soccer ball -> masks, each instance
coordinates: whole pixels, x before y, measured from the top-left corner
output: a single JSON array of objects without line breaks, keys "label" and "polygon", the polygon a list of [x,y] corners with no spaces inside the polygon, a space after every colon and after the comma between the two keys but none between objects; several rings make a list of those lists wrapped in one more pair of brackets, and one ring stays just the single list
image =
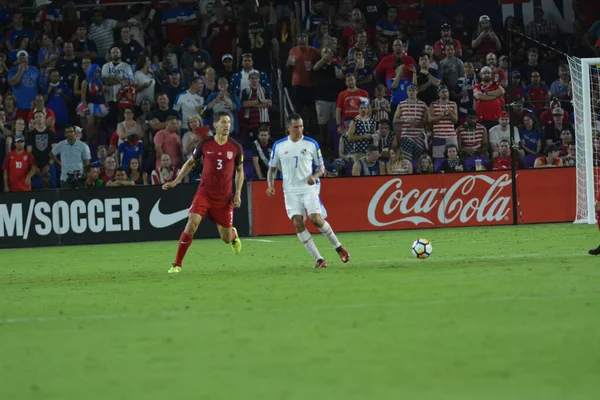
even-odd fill
[{"label": "soccer ball", "polygon": [[412,251],[413,255],[420,259],[425,259],[429,257],[432,253],[433,248],[431,242],[427,239],[421,238],[417,240],[412,244]]}]

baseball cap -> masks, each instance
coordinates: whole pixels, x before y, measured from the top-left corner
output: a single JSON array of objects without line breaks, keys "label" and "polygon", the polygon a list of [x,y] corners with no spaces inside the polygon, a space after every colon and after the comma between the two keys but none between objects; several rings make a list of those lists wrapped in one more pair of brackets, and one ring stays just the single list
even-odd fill
[{"label": "baseball cap", "polygon": [[443,23],[441,26],[441,30],[450,30],[452,29],[451,25],[447,23]]},{"label": "baseball cap", "polygon": [[185,38],[182,43],[182,47],[186,48],[194,44],[193,40],[190,38]]},{"label": "baseball cap", "polygon": [[564,115],[564,113],[563,109],[559,107],[555,107],[552,111],[552,115]]},{"label": "baseball cap", "polygon": [[249,79],[251,77],[256,76],[260,78],[260,73],[258,71],[255,70],[251,71],[248,75]]},{"label": "baseball cap", "polygon": [[520,72],[516,70],[514,71],[512,71],[512,77],[519,77],[520,79],[521,75]]},{"label": "baseball cap", "polygon": [[490,21],[490,17],[487,15],[482,15],[481,17],[480,15],[479,22],[481,22],[488,21],[488,22]]},{"label": "baseball cap", "polygon": [[169,74],[171,74],[180,73],[180,72],[179,68],[173,68],[169,70]]},{"label": "baseball cap", "polygon": [[224,61],[226,59],[232,59],[233,61],[233,56],[230,54],[226,54],[222,56],[222,61]]},{"label": "baseball cap", "polygon": [[506,111],[501,111],[499,114],[499,119],[502,118],[510,118],[510,114]]},{"label": "baseball cap", "polygon": [[370,107],[370,103],[368,101],[364,100],[363,100],[359,103],[359,107],[361,106],[365,106]]},{"label": "baseball cap", "polygon": [[481,70],[480,72],[483,73],[483,72],[487,72],[492,73],[492,71],[490,67],[486,66],[484,66]]},{"label": "baseball cap", "polygon": [[412,83],[408,85],[407,90],[418,90],[418,85],[417,85],[413,83]]},{"label": "baseball cap", "polygon": [[28,57],[28,52],[24,50],[19,50],[17,54],[17,58],[24,57]]},{"label": "baseball cap", "polygon": [[439,93],[444,90],[448,90],[448,87],[445,85],[442,84],[438,86],[437,91]]},{"label": "baseball cap", "polygon": [[504,55],[500,57],[499,60],[499,61],[508,60],[508,57],[505,55]]},{"label": "baseball cap", "polygon": [[24,141],[25,141],[25,137],[22,135],[17,135],[15,138],[15,142]]}]

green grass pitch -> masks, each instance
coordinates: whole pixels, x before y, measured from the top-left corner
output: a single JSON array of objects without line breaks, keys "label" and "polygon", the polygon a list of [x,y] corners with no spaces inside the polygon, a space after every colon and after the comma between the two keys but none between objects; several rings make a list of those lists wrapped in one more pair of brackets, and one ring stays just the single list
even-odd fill
[{"label": "green grass pitch", "polygon": [[[335,399],[560,400],[598,399],[600,388],[600,259],[587,255],[587,249],[598,246],[600,236],[594,226],[550,225],[340,234],[353,259],[345,266],[322,235],[314,237],[330,268],[313,271],[312,261],[295,236],[261,238],[272,242],[244,240],[242,254],[236,257],[228,246],[217,240],[196,240],[189,251],[181,275],[167,275],[178,242],[167,242],[0,251],[0,398],[9,400],[74,399],[98,400],[165,399]],[[433,241],[432,258],[420,261],[411,256],[410,245],[421,235]]]}]

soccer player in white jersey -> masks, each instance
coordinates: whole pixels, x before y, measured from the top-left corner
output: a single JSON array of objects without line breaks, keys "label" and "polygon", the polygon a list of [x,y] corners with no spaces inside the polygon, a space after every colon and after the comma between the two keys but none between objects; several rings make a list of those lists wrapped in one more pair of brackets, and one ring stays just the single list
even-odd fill
[{"label": "soccer player in white jersey", "polygon": [[[303,121],[299,114],[292,114],[288,119],[287,127],[289,136],[276,142],[273,147],[267,176],[268,188],[266,194],[271,197],[275,194],[274,183],[279,166],[283,175],[283,187],[286,211],[295,227],[298,237],[316,261],[314,268],[326,268],[327,264],[319,252],[304,223],[306,212],[310,220],[330,242],[336,250],[343,263],[348,262],[350,255],[340,243],[328,222],[323,219],[323,213],[319,196],[319,178],[324,172],[324,165],[319,145],[316,141],[303,135]],[[317,168],[313,174],[313,166]]]}]

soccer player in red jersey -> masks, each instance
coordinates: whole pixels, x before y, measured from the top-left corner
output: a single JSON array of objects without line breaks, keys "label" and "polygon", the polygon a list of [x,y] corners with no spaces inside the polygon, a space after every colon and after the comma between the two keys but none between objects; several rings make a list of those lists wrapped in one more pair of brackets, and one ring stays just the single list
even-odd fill
[{"label": "soccer player in red jersey", "polygon": [[[217,112],[214,119],[215,135],[207,137],[199,143],[191,156],[181,169],[176,179],[163,185],[164,190],[171,189],[178,185],[191,170],[199,159],[203,157],[203,170],[201,182],[195,195],[190,210],[187,224],[180,238],[175,260],[168,272],[173,273],[181,272],[183,259],[193,239],[194,234],[202,220],[207,216],[216,224],[223,242],[231,244],[234,253],[239,254],[241,249],[241,241],[233,224],[233,208],[239,208],[241,204],[241,191],[244,180],[243,165],[243,151],[241,145],[236,141],[229,137],[231,121],[230,116],[224,112]],[[234,171],[236,190],[232,197],[232,183]]]},{"label": "soccer player in red jersey", "polygon": [[2,166],[4,177],[4,192],[31,191],[31,179],[38,171],[33,155],[25,151],[25,137],[22,135],[17,135],[15,139],[15,150],[8,153]]}]

